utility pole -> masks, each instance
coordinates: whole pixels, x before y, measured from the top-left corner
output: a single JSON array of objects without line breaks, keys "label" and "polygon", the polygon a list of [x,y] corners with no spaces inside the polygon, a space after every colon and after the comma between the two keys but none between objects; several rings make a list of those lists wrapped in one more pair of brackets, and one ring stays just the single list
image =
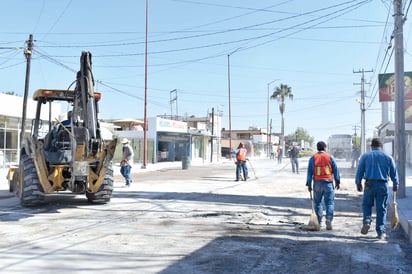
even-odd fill
[{"label": "utility pole", "polygon": [[357,129],[360,127],[356,125],[354,125],[353,128],[354,132],[354,136],[357,136]]},{"label": "utility pole", "polygon": [[146,0],[146,12],[145,39],[145,87],[144,108],[144,135],[143,156],[143,160],[142,169],[146,169],[147,165],[147,141],[148,121],[147,112],[148,90],[148,0]]},{"label": "utility pole", "polygon": [[365,71],[363,68],[362,70],[354,71],[352,72],[355,73],[362,73],[361,81],[360,86],[361,84],[361,100],[360,104],[361,112],[361,154],[365,153],[366,151],[366,140],[365,135],[366,137],[365,120],[365,110],[366,112],[365,103],[365,84],[364,73],[367,72],[373,72],[373,70]]},{"label": "utility pole", "polygon": [[29,88],[30,76],[31,60],[33,44],[33,36],[31,33],[29,36],[29,40],[25,42],[27,43],[27,48],[25,49],[24,54],[26,58],[26,70],[25,83],[25,87],[23,101],[22,119],[22,123],[20,135],[20,148],[22,144],[24,139],[25,132],[26,116],[27,104]]},{"label": "utility pole", "polygon": [[403,37],[403,25],[402,0],[394,0],[394,38],[395,50],[394,48],[395,56],[394,60],[395,70],[395,152],[394,156],[397,166],[399,178],[399,182],[398,197],[403,199],[406,195],[405,190],[406,156],[405,118],[404,85],[404,70]]},{"label": "utility pole", "polygon": [[[269,132],[270,140],[272,139],[272,117],[270,120]],[[271,157],[272,153],[272,147],[271,142],[269,143],[270,147],[270,151],[269,149],[270,153],[270,157],[269,158]]]},{"label": "utility pole", "polygon": [[211,136],[211,156],[210,161],[212,164],[213,160],[213,146],[214,130],[214,108],[212,108],[212,121]]}]

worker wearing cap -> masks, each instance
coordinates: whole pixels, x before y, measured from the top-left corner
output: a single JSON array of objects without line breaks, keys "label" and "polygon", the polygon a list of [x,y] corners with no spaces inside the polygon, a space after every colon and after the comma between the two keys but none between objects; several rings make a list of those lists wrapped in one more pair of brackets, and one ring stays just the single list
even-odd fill
[{"label": "worker wearing cap", "polygon": [[126,182],[126,186],[130,186],[130,185],[132,181],[130,174],[133,161],[134,153],[132,148],[129,143],[129,140],[125,137],[122,141],[123,146],[122,149],[122,154],[121,169],[120,171],[123,177],[125,178]]},{"label": "worker wearing cap", "polygon": [[[317,144],[317,150],[319,151],[310,158],[307,171],[307,180],[306,185],[310,193],[312,190],[312,179],[313,181],[313,192],[314,208],[320,225],[321,224],[323,212],[322,198],[324,201],[326,212],[326,230],[332,230],[332,222],[334,214],[334,206],[335,188],[340,189],[340,174],[334,158],[330,154],[326,152],[326,143],[320,140]],[[333,184],[333,180],[335,180],[335,187]]]},{"label": "worker wearing cap", "polygon": [[235,149],[236,161],[236,181],[240,181],[241,171],[243,172],[243,179],[245,182],[248,178],[248,172],[246,164],[247,149],[245,148],[243,143],[241,142],[240,142],[238,147],[236,151]]}]

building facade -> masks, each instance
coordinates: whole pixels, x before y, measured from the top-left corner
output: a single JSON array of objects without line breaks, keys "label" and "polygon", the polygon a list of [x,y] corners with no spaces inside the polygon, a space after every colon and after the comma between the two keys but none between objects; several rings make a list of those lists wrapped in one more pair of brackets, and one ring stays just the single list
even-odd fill
[{"label": "building facade", "polygon": [[[0,93],[0,168],[6,168],[14,165],[18,165],[20,146],[20,136],[22,125],[23,101],[23,97]],[[25,135],[31,134],[32,121],[35,117],[36,105],[38,104],[34,100],[28,99],[26,106],[26,116]],[[50,110],[48,105],[44,107],[46,111],[52,117],[61,118],[61,105],[53,105]],[[49,127],[48,122],[49,118],[46,112],[42,117],[42,120],[40,134],[47,132]]]},{"label": "building facade", "polygon": [[[181,161],[186,157],[193,162],[215,162],[220,160],[220,130],[213,131],[220,128],[220,116],[199,118],[192,117],[179,120],[173,119],[168,119],[161,116],[148,118],[147,144],[147,161],[151,163]],[[115,134],[120,138],[128,138],[135,152],[135,161],[143,164],[144,146],[143,120],[124,119],[122,120],[115,120],[109,121],[119,127]],[[121,161],[120,149],[117,148],[114,161]]]},{"label": "building facade", "polygon": [[271,153],[275,153],[279,144],[279,136],[276,134],[267,134],[267,129],[261,129],[251,128],[243,130],[232,130],[230,131],[224,128],[221,131],[221,146],[227,150],[231,147],[232,150],[237,148],[241,141],[246,147],[248,151],[248,156],[251,157],[255,156],[258,157],[262,157],[264,156],[269,157]]}]

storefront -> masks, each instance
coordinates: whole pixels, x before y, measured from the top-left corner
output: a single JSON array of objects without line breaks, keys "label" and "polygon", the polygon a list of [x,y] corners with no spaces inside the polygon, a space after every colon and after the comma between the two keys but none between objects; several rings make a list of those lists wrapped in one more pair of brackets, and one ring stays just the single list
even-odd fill
[{"label": "storefront", "polygon": [[[148,119],[147,146],[147,160],[152,163],[165,162],[182,161],[186,157],[191,161],[197,162],[212,161],[218,161],[220,157],[220,139],[206,131],[192,128],[189,131],[187,122],[172,120],[159,117],[153,117]],[[117,132],[118,138],[128,138],[130,141],[135,153],[134,159],[136,163],[143,162],[144,145],[143,126],[138,129],[128,126],[136,121],[130,120],[122,120],[123,125],[117,121],[109,121],[122,128]],[[114,161],[120,161],[121,153],[120,145],[116,151]]]},{"label": "storefront", "polygon": [[187,133],[187,124],[184,122],[172,120],[165,119],[157,117],[153,120],[149,121],[149,129],[151,122],[155,122],[156,142],[157,162],[172,161],[181,161],[183,156],[187,156],[191,159],[191,139],[190,134]]},{"label": "storefront", "polygon": [[190,145],[190,135],[186,134],[166,132],[158,132],[157,136],[157,140],[158,162],[169,161],[181,161],[183,156],[191,156]]}]

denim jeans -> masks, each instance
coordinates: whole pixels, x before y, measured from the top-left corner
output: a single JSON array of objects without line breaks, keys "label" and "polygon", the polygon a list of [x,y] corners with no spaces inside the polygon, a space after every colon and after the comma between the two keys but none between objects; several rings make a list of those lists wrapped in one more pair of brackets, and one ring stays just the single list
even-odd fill
[{"label": "denim jeans", "polygon": [[246,164],[246,161],[237,161],[236,166],[236,180],[239,180],[240,178],[241,170],[243,173],[244,179],[245,181],[248,177],[248,172]]},{"label": "denim jeans", "polygon": [[278,156],[277,160],[279,165],[280,164],[282,163],[282,156]]},{"label": "denim jeans", "polygon": [[126,185],[129,185],[130,184],[132,180],[131,179],[130,172],[131,174],[131,166],[129,165],[123,165],[120,170],[121,174],[125,179],[126,181]]},{"label": "denim jeans", "polygon": [[323,213],[322,198],[324,201],[326,212],[326,221],[333,221],[334,211],[334,186],[333,182],[329,181],[314,181],[313,192],[314,196],[313,196],[315,212],[321,225]]},{"label": "denim jeans", "polygon": [[367,223],[370,224],[372,220],[372,208],[375,203],[376,209],[376,231],[378,235],[385,233],[385,223],[387,211],[388,199],[388,184],[381,182],[376,182],[370,181],[372,182],[365,182],[363,201],[362,207],[363,213],[363,224]]},{"label": "denim jeans", "polygon": [[298,158],[291,158],[291,162],[292,168],[293,173],[299,173],[299,167]]}]

